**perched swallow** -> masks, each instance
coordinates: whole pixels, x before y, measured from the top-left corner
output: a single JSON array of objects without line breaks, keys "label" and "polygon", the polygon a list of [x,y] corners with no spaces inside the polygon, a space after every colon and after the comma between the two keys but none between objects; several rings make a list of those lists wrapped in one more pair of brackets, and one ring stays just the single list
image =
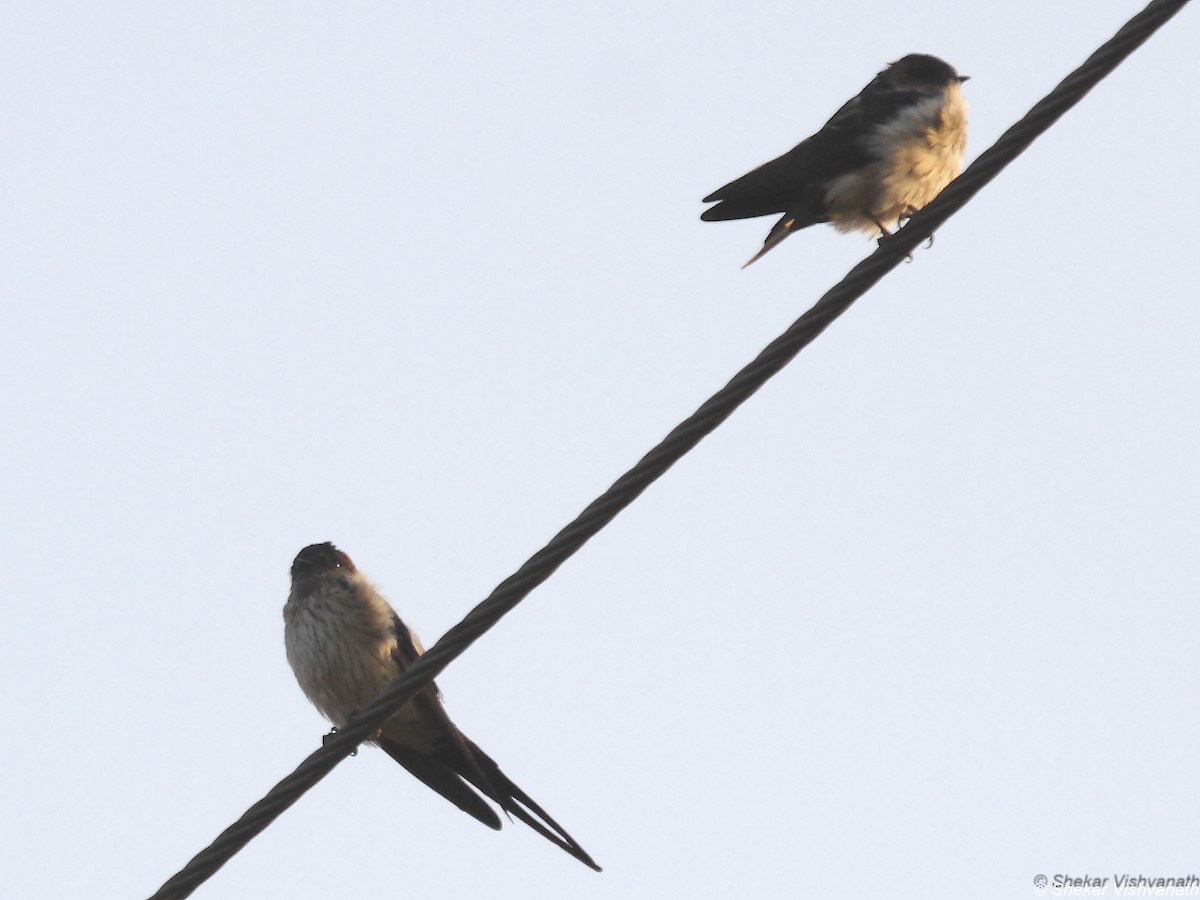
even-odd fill
[{"label": "perched swallow", "polygon": [[781,156],[757,168],[705,197],[703,202],[720,201],[700,216],[706,222],[784,214],[767,235],[761,250],[742,267],[750,265],[794,231],[827,221],[843,232],[855,230],[887,235],[890,229],[932,200],[960,171],[966,143],[966,104],[959,86],[968,79],[938,57],[912,53],[889,65],[829,120],[821,130]]},{"label": "perched swallow", "polygon": [[[419,642],[377,590],[332,543],[318,543],[302,549],[291,566],[291,591],[284,609],[286,656],[305,695],[338,728],[343,726],[424,652]],[[383,725],[374,742],[422,782],[489,827],[499,830],[502,822],[481,794],[595,871],[601,870],[587,853],[559,824],[500,770],[496,763],[454,725],[444,708],[439,690],[432,682]]]}]

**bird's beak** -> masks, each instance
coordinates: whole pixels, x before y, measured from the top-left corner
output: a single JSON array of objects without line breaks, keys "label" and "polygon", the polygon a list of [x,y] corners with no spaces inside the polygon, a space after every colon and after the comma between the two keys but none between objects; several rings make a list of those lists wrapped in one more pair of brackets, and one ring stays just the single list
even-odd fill
[{"label": "bird's beak", "polygon": [[970,80],[971,76],[966,75],[962,75],[958,77],[959,84]]}]

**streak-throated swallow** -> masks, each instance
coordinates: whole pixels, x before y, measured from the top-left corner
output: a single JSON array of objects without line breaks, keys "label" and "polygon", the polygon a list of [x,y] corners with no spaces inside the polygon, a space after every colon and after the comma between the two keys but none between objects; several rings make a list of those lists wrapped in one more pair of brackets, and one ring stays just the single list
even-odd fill
[{"label": "streak-throated swallow", "polygon": [[[284,609],[286,655],[305,696],[337,727],[342,727],[424,652],[415,634],[409,630],[375,587],[358,571],[348,556],[329,542],[304,547],[291,566],[291,591]],[[494,829],[501,829],[500,819],[481,794],[589,867],[601,871],[585,850],[548,814],[500,770],[496,763],[454,725],[444,708],[439,689],[431,682],[385,723],[372,741],[421,781],[467,813]]]},{"label": "streak-throated swallow", "polygon": [[966,141],[966,105],[960,85],[968,79],[938,57],[912,53],[889,65],[829,120],[822,129],[786,153],[706,196],[703,202],[719,201],[700,216],[707,222],[782,214],[764,241],[763,248],[742,267],[748,266],[793,232],[820,223],[831,223],[842,232],[859,231],[883,235],[929,202],[960,172]]}]

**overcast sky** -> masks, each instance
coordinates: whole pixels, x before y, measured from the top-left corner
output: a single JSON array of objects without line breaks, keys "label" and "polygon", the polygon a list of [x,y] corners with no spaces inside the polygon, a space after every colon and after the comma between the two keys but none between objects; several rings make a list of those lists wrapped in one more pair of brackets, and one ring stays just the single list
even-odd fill
[{"label": "overcast sky", "polygon": [[[430,644],[874,248],[869,239],[814,227],[742,271],[772,220],[702,224],[700,197],[808,136],[888,62],[913,51],[936,53],[970,76],[971,160],[1140,8],[1140,0],[797,4],[776,1],[102,4],[11,1],[0,20],[0,256],[5,312],[0,338],[0,563],[9,581],[0,651],[7,714],[0,866],[9,896],[136,898],[150,894],[317,746],[328,727],[299,691],[283,656],[281,611],[293,555],[312,541],[336,541]],[[1197,874],[1200,515],[1196,274],[1198,18],[1187,8],[918,251],[440,678],[451,717],[606,868],[594,874],[517,822],[491,833],[371,748],[346,761],[198,891],[196,897],[714,898],[763,897],[1015,898],[1032,895],[1035,875]]]}]

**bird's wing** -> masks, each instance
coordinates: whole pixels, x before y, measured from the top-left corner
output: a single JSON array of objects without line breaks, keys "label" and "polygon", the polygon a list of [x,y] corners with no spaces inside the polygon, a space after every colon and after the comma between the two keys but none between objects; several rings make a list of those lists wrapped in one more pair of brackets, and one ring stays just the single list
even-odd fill
[{"label": "bird's wing", "polygon": [[[384,723],[379,740],[380,746],[418,778],[469,813],[495,829],[500,827],[499,820],[462,782],[462,777],[479,786],[487,783],[487,776],[480,770],[464,736],[448,716],[435,683],[431,682],[417,694],[403,710]],[[397,638],[391,654],[399,672],[405,671],[421,654],[415,639],[401,620],[393,614],[393,629]],[[465,806],[464,793],[475,802]],[[487,815],[480,815],[481,806]]]},{"label": "bird's wing", "polygon": [[862,138],[893,117],[898,106],[913,102],[923,96],[915,92],[890,89],[880,76],[839,109],[821,130],[781,156],[762,165],[705,197],[703,203],[720,201],[701,215],[704,221],[718,221],[784,213],[790,214],[791,222],[788,232],[827,220],[823,210],[825,185],[829,180],[867,165],[874,158]]},{"label": "bird's wing", "polygon": [[501,830],[501,821],[492,808],[467,784],[456,770],[437,757],[414,749],[397,741],[382,737],[379,741],[380,747],[412,774],[436,792],[464,811],[492,829]]},{"label": "bird's wing", "polygon": [[[435,686],[431,684],[411,701],[415,716],[399,714],[385,723],[378,744],[394,759],[425,784],[466,812],[493,829],[501,829],[499,817],[468,784],[501,806],[504,810],[588,866],[599,871],[599,867],[574,839],[539,805],[504,774],[490,757],[464,735],[449,718]],[[392,619],[397,641],[392,654],[398,668],[403,672],[421,654],[416,639],[397,615]]]},{"label": "bird's wing", "polygon": [[847,155],[839,155],[819,132],[779,157],[764,164],[706,196],[703,203],[719,201],[717,205],[704,211],[701,218],[706,221],[717,221],[783,213],[798,207],[810,208],[815,218],[805,224],[814,224],[824,220],[822,209],[824,192],[820,185],[822,181],[855,167]]}]

